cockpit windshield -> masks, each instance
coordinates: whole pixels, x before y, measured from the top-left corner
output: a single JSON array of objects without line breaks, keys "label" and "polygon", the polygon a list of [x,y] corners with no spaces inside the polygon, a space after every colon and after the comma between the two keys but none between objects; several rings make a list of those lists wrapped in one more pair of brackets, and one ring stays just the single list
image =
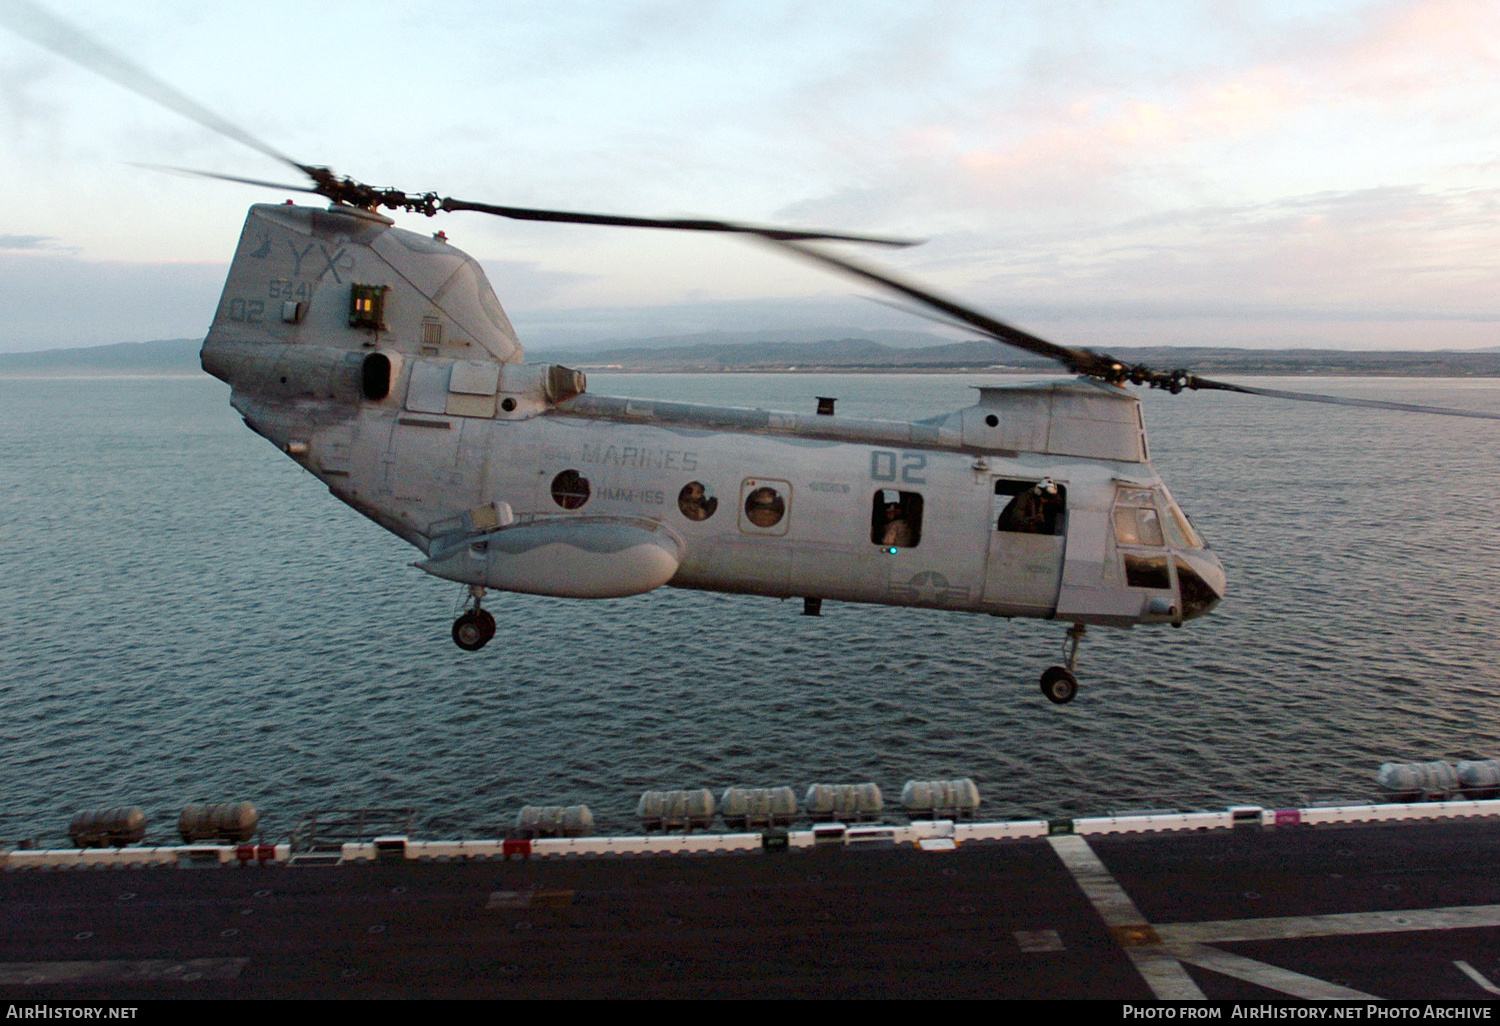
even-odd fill
[{"label": "cockpit windshield", "polygon": [[1204,549],[1208,546],[1164,488],[1121,486],[1117,491],[1114,518],[1116,540],[1119,545],[1160,548]]},{"label": "cockpit windshield", "polygon": [[1164,520],[1170,544],[1180,547],[1202,549],[1210,548],[1207,543],[1192,525],[1186,514],[1175,502],[1163,486],[1160,491],[1168,515]]}]

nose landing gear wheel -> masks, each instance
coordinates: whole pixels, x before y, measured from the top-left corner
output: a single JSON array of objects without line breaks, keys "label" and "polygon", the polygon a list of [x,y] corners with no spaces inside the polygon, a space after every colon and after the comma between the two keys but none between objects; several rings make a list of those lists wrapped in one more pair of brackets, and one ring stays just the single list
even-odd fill
[{"label": "nose landing gear wheel", "polygon": [[459,616],[454,622],[452,629],[453,640],[461,648],[467,651],[476,651],[484,647],[496,634],[496,624],[493,616],[483,609],[473,609]]},{"label": "nose landing gear wheel", "polygon": [[1043,694],[1054,704],[1064,704],[1070,702],[1077,693],[1078,683],[1073,673],[1063,666],[1051,666],[1042,674],[1040,684]]}]

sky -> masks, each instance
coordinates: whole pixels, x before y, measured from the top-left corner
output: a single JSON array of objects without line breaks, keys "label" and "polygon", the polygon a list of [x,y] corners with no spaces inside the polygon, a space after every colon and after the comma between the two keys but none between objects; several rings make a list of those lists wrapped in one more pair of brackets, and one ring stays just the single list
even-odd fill
[{"label": "sky", "polygon": [[[925,238],[912,250],[847,250],[1061,344],[1418,349],[1500,347],[1500,0],[1354,0],[1127,2],[646,0],[205,4],[198,0],[50,0],[47,8],[280,151],[372,183],[484,202],[647,216],[689,215]],[[0,352],[201,336],[212,316],[246,207],[293,193],[162,173],[135,165],[172,165],[295,184],[295,172],[86,71],[2,26],[15,0],[0,3]],[[481,261],[525,342],[535,347],[724,330],[941,328],[872,301],[869,288],[748,241],[717,236],[508,221],[477,214],[399,215],[400,226],[446,234]]]}]

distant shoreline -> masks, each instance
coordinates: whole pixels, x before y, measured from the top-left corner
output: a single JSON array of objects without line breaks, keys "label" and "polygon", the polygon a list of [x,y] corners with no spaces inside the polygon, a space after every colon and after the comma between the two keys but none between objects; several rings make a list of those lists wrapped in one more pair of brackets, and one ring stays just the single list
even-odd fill
[{"label": "distant shoreline", "polygon": [[[527,355],[529,364],[559,364],[595,374],[966,374],[1008,377],[1062,372],[1053,362],[1025,354],[1012,353],[990,341],[972,340],[954,343],[934,337],[932,344],[895,346],[863,338],[849,337],[810,342],[791,342],[721,336],[605,343],[577,350],[549,350],[541,346]],[[1426,351],[1257,350],[1210,347],[1115,347],[1110,354],[1127,366],[1138,364],[1164,371],[1182,367],[1200,376],[1291,377],[1500,378],[1500,350]],[[0,379],[116,377],[201,377],[200,339],[174,339],[0,355]]]}]

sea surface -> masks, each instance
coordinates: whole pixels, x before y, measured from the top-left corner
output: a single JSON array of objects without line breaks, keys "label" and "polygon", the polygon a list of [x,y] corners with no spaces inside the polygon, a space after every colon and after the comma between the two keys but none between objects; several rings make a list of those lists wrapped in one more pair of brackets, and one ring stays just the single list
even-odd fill
[{"label": "sea surface", "polygon": [[[268,839],[284,836],[303,813],[342,806],[415,807],[418,837],[496,837],[524,804],[589,804],[603,830],[633,830],[635,803],[643,789],[783,785],[877,781],[894,807],[905,779],[973,777],[989,818],[1369,800],[1381,761],[1500,757],[1500,423],[1312,405],[1217,394],[1144,395],[1154,463],[1227,567],[1231,591],[1216,613],[1178,629],[1091,630],[1082,647],[1080,697],[1061,708],[1041,696],[1036,676],[1059,657],[1066,624],[826,602],[822,618],[800,617],[800,602],[663,590],[626,600],[585,602],[491,593],[500,633],[480,654],[461,653],[448,637],[460,588],[410,567],[418,553],[352,512],[240,422],[221,383],[208,378],[0,379],[0,841],[61,842],[75,811],[140,804],[156,841],[170,842],[181,806],[195,800],[254,802]],[[840,413],[898,420],[967,406],[979,375],[590,375],[590,392],[811,412],[816,394],[838,396]],[[1500,380],[1257,379],[1257,385],[1500,411]]]}]

